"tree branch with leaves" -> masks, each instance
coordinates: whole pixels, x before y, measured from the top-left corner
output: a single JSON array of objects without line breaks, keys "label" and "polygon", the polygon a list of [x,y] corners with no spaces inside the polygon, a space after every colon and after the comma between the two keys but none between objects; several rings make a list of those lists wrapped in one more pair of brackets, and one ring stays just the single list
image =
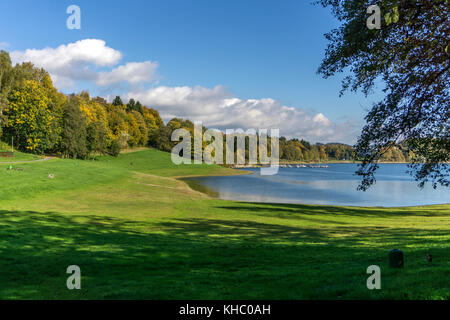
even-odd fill
[{"label": "tree branch with leaves", "polygon": [[[361,90],[366,96],[372,92],[376,82],[381,79],[385,86],[383,90],[385,94],[384,99],[375,104],[365,117],[366,123],[355,147],[358,158],[362,161],[357,172],[362,178],[359,189],[366,190],[376,181],[375,175],[380,157],[391,148],[399,145],[412,151],[413,155],[409,170],[422,187],[429,181],[435,189],[439,185],[449,187],[449,168],[447,164],[450,160],[449,124],[450,54],[450,25],[449,20],[450,0],[386,0],[382,1],[360,0],[321,0],[317,2],[325,7],[331,7],[333,13],[341,23],[340,27],[325,35],[329,42],[324,59],[317,72],[326,78],[345,71],[350,73],[344,79],[341,94],[348,90],[354,91]],[[372,5],[378,5],[384,17],[381,29],[370,29],[365,25],[368,17],[366,10]]]}]

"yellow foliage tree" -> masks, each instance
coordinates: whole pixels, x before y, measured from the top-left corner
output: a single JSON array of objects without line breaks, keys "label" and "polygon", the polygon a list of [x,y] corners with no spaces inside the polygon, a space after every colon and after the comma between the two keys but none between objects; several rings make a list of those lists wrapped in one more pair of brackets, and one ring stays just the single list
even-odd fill
[{"label": "yellow foliage tree", "polygon": [[34,80],[25,80],[22,86],[11,91],[8,99],[9,105],[5,111],[8,117],[8,121],[5,130],[5,136],[14,137],[16,147],[21,150],[41,153],[52,148],[56,143],[54,134],[55,122],[55,117],[52,113],[50,106],[52,102],[48,96],[46,88],[40,83]]}]

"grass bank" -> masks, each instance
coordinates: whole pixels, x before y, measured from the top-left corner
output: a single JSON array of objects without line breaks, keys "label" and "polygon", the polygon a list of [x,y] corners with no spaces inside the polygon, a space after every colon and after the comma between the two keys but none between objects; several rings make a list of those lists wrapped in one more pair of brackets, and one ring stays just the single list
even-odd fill
[{"label": "grass bank", "polygon": [[[24,170],[6,170],[7,164],[0,164],[0,298],[5,299],[300,299],[450,299],[450,205],[406,208],[366,208],[277,204],[246,203],[214,199],[193,190],[175,177],[185,176],[235,174],[235,170],[215,166],[199,165],[174,166],[170,161],[170,155],[153,149],[120,155],[118,158],[102,157],[95,161],[62,160],[58,159],[43,162],[19,164]],[[371,291],[366,288],[367,267],[373,264],[380,265],[382,272],[382,289]],[[82,290],[66,289],[66,268],[70,265],[80,265],[82,276]],[[395,270],[387,268],[387,251],[393,248],[403,249],[406,257],[404,270]],[[434,254],[433,263],[425,260],[426,253]]]},{"label": "grass bank", "polygon": [[12,148],[7,144],[1,141],[0,142],[0,152],[8,152],[12,151],[14,152],[14,156],[10,158],[8,157],[0,157],[0,163],[11,163],[21,161],[29,161],[41,159],[44,158],[41,156],[20,152]]}]

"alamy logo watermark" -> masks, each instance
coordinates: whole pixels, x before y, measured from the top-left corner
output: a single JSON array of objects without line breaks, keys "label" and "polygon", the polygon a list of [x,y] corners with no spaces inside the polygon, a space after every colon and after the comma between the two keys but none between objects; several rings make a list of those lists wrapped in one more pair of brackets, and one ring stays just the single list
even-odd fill
[{"label": "alamy logo watermark", "polygon": [[368,289],[370,290],[377,289],[381,289],[381,271],[379,266],[375,265],[372,265],[367,268],[367,274],[371,274],[372,275],[368,277],[366,284]]},{"label": "alamy logo watermark", "polygon": [[[279,165],[279,129],[270,129],[270,137],[267,129],[261,129],[257,131],[253,129],[249,129],[245,132],[241,129],[229,129],[225,130],[226,141],[222,131],[212,129],[206,130],[203,134],[203,127],[201,122],[195,122],[193,132],[194,136],[193,141],[194,145],[192,149],[192,140],[191,133],[186,129],[182,128],[174,130],[172,134],[171,140],[179,143],[174,146],[171,153],[172,162],[176,164],[202,164],[203,162],[207,164],[224,164],[224,143],[225,145],[225,163],[229,165],[246,165],[246,153],[248,158],[247,165],[261,165],[261,175],[274,175],[278,173]],[[248,141],[248,153],[245,147],[246,141]],[[268,145],[270,139],[270,157]]]},{"label": "alamy logo watermark", "polygon": [[[371,30],[375,29],[380,30],[382,21],[381,20],[381,10],[379,6],[377,5],[372,5],[368,7],[366,12],[370,15],[367,20],[366,22],[367,28],[371,29]],[[397,23],[399,20],[399,16],[398,7],[392,7],[384,16],[384,20],[387,26],[393,23]]]},{"label": "alamy logo watermark", "polygon": [[372,5],[367,8],[367,14],[371,14],[370,15],[367,20],[367,27],[372,30],[373,29],[381,29],[381,10],[379,6],[377,5]]},{"label": "alamy logo watermark", "polygon": [[81,288],[81,270],[79,266],[75,265],[69,265],[66,271],[67,274],[71,274],[67,279],[66,284],[68,289],[71,290],[75,289],[80,290]]},{"label": "alamy logo watermark", "polygon": [[67,7],[66,13],[71,15],[67,18],[66,24],[67,28],[71,30],[76,29],[78,30],[81,29],[81,10],[79,6],[75,5],[69,5],[71,6]]}]

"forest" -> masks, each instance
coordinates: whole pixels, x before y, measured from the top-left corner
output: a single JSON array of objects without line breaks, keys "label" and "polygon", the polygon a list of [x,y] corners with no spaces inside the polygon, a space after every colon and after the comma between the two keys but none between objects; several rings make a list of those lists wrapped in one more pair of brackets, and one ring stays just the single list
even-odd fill
[{"label": "forest", "polygon": [[[146,146],[169,152],[176,142],[171,141],[172,131],[182,127],[193,133],[194,123],[188,119],[173,118],[165,124],[157,110],[132,99],[125,103],[118,95],[110,102],[101,97],[93,97],[86,91],[76,94],[64,94],[56,89],[48,72],[29,63],[24,63],[13,66],[9,54],[5,51],[0,51],[0,139],[23,152],[38,154],[50,154],[68,158],[86,159],[105,154],[116,156],[124,149]],[[345,160],[349,161],[357,160],[353,147],[342,143],[313,144],[301,139],[280,137],[280,159],[288,161],[317,162]],[[394,146],[383,154],[381,161],[403,162],[410,160],[410,154],[399,146]]]}]

